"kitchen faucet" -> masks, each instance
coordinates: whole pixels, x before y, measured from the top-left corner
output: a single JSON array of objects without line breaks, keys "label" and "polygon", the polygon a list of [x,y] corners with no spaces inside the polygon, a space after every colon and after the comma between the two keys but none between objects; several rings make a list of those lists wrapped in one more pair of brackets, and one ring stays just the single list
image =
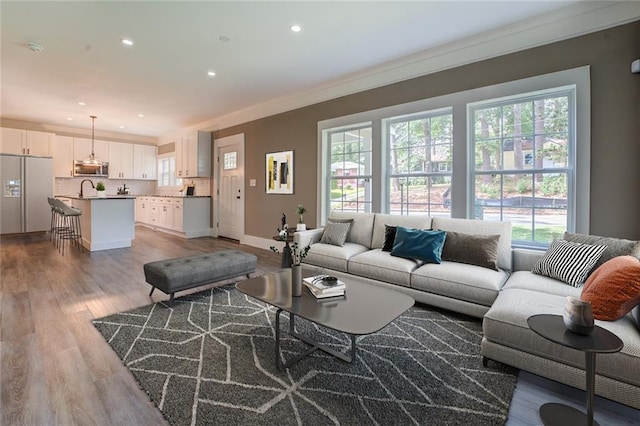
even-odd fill
[{"label": "kitchen faucet", "polygon": [[81,187],[79,197],[82,198],[83,198],[83,185],[86,181],[90,182],[91,186],[95,189],[95,186],[93,182],[89,179],[85,179],[81,181]]}]

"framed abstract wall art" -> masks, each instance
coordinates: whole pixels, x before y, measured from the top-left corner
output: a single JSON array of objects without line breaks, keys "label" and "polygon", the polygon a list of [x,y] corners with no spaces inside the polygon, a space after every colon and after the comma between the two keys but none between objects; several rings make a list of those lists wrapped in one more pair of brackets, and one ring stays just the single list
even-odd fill
[{"label": "framed abstract wall art", "polygon": [[283,152],[266,153],[266,194],[294,194],[294,176],[293,151],[281,151]]}]

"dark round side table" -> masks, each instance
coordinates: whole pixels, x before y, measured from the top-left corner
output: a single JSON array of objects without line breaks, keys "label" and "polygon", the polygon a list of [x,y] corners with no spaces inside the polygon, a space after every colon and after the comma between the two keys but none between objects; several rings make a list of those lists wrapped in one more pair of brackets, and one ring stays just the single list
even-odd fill
[{"label": "dark round side table", "polygon": [[596,353],[614,353],[620,351],[623,347],[623,343],[619,337],[604,328],[596,326],[590,335],[583,335],[575,333],[566,329],[562,316],[558,315],[541,314],[529,317],[527,322],[532,331],[544,338],[560,345],[585,352],[586,370],[587,414],[563,404],[555,403],[547,403],[542,405],[539,410],[540,418],[545,426],[559,425],[561,426],[586,424],[590,426],[598,424],[593,421],[596,360]]}]

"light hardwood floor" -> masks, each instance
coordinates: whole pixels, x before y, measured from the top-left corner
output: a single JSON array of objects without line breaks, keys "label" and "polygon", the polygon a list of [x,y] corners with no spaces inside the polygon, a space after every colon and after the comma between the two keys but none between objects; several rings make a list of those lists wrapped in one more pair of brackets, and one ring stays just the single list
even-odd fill
[{"label": "light hardwood floor", "polygon": [[[229,248],[238,248],[257,255],[259,272],[279,270],[280,256],[268,251],[213,238],[182,239],[138,226],[133,246],[129,249],[119,249],[93,253],[70,250],[63,257],[50,243],[46,234],[1,237],[0,246],[0,425],[66,425],[77,424],[116,425],[155,425],[166,424],[162,416],[91,323],[92,319],[146,305],[154,301],[165,300],[169,297],[157,290],[151,298],[147,295],[151,287],[145,283],[142,265],[151,261]],[[509,424],[538,424],[537,407],[557,393],[563,398],[564,391],[552,382],[533,376],[534,380],[521,378],[512,405]],[[599,401],[596,411],[602,424],[634,424],[635,410],[606,401]],[[608,409],[609,417],[601,417]],[[579,406],[581,392],[577,396]]]}]

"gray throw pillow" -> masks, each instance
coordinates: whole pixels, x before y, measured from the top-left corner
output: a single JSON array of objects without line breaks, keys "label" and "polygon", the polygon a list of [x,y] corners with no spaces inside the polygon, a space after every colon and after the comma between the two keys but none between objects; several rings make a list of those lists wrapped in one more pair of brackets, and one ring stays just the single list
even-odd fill
[{"label": "gray throw pillow", "polygon": [[442,256],[442,260],[450,261],[474,265],[496,270],[498,270],[497,260],[498,254],[498,243],[501,235],[473,235],[455,232],[447,231]]},{"label": "gray throw pillow", "polygon": [[329,221],[325,227],[321,238],[320,243],[321,243],[339,246],[343,246],[346,240],[352,222],[337,222]]},{"label": "gray throw pillow", "polygon": [[589,273],[589,275],[605,262],[615,257],[627,255],[630,255],[640,259],[640,241],[636,241],[614,238],[565,232],[563,240],[582,244],[597,245],[602,245],[607,247],[604,252],[593,267]]}]

